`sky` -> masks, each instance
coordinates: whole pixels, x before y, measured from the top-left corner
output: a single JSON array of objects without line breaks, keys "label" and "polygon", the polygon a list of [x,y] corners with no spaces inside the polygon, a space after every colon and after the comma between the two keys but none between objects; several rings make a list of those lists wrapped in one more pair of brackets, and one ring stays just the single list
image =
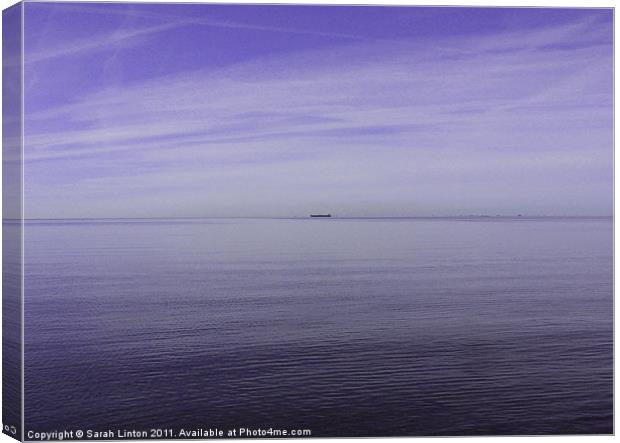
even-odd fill
[{"label": "sky", "polygon": [[338,216],[443,216],[476,214],[497,215],[611,215],[613,178],[612,11],[608,9],[300,6],[96,3],[31,3],[25,5],[24,87],[25,91],[25,210],[26,218],[296,216],[325,211]]}]

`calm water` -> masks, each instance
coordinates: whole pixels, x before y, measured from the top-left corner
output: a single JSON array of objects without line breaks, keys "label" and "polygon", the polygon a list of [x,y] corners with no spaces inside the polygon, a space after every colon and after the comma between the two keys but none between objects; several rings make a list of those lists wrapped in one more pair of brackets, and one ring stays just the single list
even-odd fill
[{"label": "calm water", "polygon": [[612,219],[337,220],[210,219],[192,220],[29,222],[26,226],[25,430],[179,427],[229,427],[252,426],[311,429],[314,436],[595,433],[612,433]]}]

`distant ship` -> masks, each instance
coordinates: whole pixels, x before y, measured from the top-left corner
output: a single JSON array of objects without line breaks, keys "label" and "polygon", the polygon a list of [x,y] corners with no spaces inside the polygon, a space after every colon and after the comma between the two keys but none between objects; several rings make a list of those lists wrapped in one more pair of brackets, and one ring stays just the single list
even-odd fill
[{"label": "distant ship", "polygon": [[313,218],[328,218],[332,217],[331,214],[310,214],[310,217]]}]

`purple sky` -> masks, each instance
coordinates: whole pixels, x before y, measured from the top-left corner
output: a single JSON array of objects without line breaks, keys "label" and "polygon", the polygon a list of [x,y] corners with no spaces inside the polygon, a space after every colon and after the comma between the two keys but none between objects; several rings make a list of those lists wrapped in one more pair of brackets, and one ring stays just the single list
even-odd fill
[{"label": "purple sky", "polygon": [[25,162],[26,216],[33,218],[82,217],[215,216],[303,216],[316,211],[345,216],[457,215],[461,214],[612,215],[612,11],[608,9],[551,9],[190,5],[86,3],[27,3],[25,7]]}]

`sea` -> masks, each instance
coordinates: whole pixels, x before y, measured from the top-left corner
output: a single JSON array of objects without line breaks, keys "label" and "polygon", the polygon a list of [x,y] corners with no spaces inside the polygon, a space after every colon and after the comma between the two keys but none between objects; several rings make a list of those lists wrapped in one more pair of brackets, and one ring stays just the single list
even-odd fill
[{"label": "sea", "polygon": [[460,218],[301,218],[30,220],[24,225],[25,281],[24,294],[25,432],[76,431],[164,430],[177,439],[181,430],[231,429],[309,431],[311,436],[440,436],[473,435],[612,434],[613,428],[613,223],[611,218],[464,217]]}]

